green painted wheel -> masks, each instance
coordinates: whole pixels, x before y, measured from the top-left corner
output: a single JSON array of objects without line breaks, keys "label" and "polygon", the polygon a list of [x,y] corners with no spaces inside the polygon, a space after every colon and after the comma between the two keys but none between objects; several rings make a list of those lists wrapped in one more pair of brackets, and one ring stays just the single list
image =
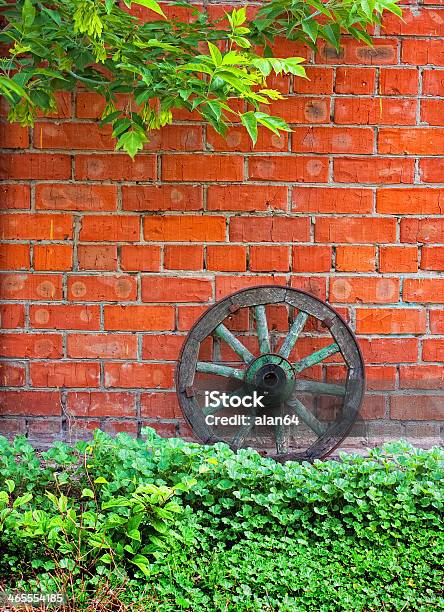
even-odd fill
[{"label": "green painted wheel", "polygon": [[364,392],[364,365],[356,339],[347,324],[331,306],[304,292],[286,287],[261,286],[237,292],[215,304],[198,320],[190,331],[182,349],[176,372],[176,385],[180,404],[186,418],[197,437],[205,443],[226,442],[234,449],[251,447],[278,460],[311,460],[325,457],[342,442],[358,415]]}]

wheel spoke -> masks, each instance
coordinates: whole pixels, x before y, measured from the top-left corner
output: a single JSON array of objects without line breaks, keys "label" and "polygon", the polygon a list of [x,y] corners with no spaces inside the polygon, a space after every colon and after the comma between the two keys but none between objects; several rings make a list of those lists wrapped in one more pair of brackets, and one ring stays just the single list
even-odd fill
[{"label": "wheel spoke", "polygon": [[241,380],[244,378],[244,371],[239,369],[221,365],[208,362],[203,362],[199,361],[196,365],[196,370],[197,372],[213,374],[229,378],[235,378]]},{"label": "wheel spoke", "polygon": [[332,344],[324,348],[314,352],[310,355],[293,364],[293,366],[298,373],[308,368],[321,362],[331,356],[341,351],[336,343],[332,343]]},{"label": "wheel spoke", "polygon": [[231,441],[231,447],[235,449],[235,450],[239,449],[242,445],[246,437],[253,428],[254,426],[255,412],[253,409],[248,423],[244,425],[241,425],[237,432],[233,437]]},{"label": "wheel spoke", "polygon": [[214,331],[214,332],[218,337],[222,339],[232,348],[234,352],[242,358],[245,363],[248,363],[254,360],[254,355],[233,335],[231,331],[222,324],[219,324]]},{"label": "wheel spoke", "polygon": [[344,385],[331,384],[309,380],[297,379],[294,383],[293,391],[296,391],[314,394],[323,395],[344,396],[346,392],[346,389]]},{"label": "wheel spoke", "polygon": [[287,401],[287,406],[295,411],[298,416],[303,422],[319,436],[323,434],[327,430],[327,425],[322,423],[306,408],[302,402],[295,398],[291,398],[293,399]]},{"label": "wheel spoke", "polygon": [[287,359],[290,354],[301,332],[304,327],[309,315],[302,311],[300,311],[294,321],[278,353],[283,357]]},{"label": "wheel spoke", "polygon": [[258,305],[254,307],[254,311],[256,322],[256,327],[259,344],[260,354],[271,353],[267,318],[264,305]]}]

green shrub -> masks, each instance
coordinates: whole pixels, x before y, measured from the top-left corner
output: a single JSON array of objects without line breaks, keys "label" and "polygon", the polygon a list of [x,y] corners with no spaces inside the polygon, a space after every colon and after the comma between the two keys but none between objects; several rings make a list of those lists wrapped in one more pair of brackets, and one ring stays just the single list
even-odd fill
[{"label": "green shrub", "polygon": [[370,457],[342,456],[340,461],[277,464],[249,449],[233,453],[226,445],[204,446],[175,439],[164,440],[147,428],[144,441],[120,434],[115,438],[96,430],[92,443],[80,442],[74,449],[59,443],[40,457],[22,437],[10,444],[0,437],[0,580],[6,588],[51,591],[63,590],[79,609],[99,609],[98,594],[109,602],[102,609],[111,609],[111,598],[129,609],[213,611],[219,610],[334,611],[406,610],[425,611],[444,609],[442,594],[444,535],[442,527],[444,456],[443,449],[421,450],[401,442],[370,451]]}]

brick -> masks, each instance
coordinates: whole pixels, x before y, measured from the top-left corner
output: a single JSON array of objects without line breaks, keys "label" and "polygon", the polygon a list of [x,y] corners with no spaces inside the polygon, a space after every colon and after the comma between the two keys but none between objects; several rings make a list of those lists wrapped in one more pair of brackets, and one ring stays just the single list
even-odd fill
[{"label": "brick", "polygon": [[422,182],[429,183],[439,183],[444,182],[444,158],[426,158],[420,160],[420,170],[421,178]]},{"label": "brick", "polygon": [[416,69],[402,68],[380,68],[379,85],[379,93],[382,95],[417,95],[418,91],[418,84],[419,74]]},{"label": "brick", "polygon": [[120,252],[121,269],[128,271],[159,271],[160,267],[160,247],[150,246],[128,245],[122,245]]},{"label": "brick", "polygon": [[13,418],[0,418],[0,434],[8,438],[13,438],[17,435],[26,435],[26,423],[25,419]]},{"label": "brick", "polygon": [[361,406],[359,414],[359,418],[365,420],[365,421],[384,418],[385,414],[385,397],[381,395],[374,395],[366,394],[364,397],[363,402]]},{"label": "brick", "polygon": [[246,248],[243,246],[207,246],[207,257],[206,266],[208,270],[241,272],[246,270]]},{"label": "brick", "polygon": [[335,88],[335,92],[341,94],[353,94],[357,95],[362,94],[370,94],[374,92],[375,88],[375,84],[376,68],[357,68],[345,67],[339,66],[336,71]]},{"label": "brick", "polygon": [[174,364],[156,363],[107,363],[105,366],[105,386],[117,388],[170,388],[173,386]]},{"label": "brick", "polygon": [[424,278],[422,279],[405,279],[403,290],[403,299],[407,302],[434,303],[439,303],[444,302],[444,278]]},{"label": "brick", "polygon": [[341,277],[332,279],[330,283],[330,297],[331,301],[336,302],[351,303],[355,302],[372,303],[390,303],[399,301],[399,279],[395,278],[363,277]]},{"label": "brick", "polygon": [[424,8],[415,6],[414,8],[403,10],[403,18],[402,20],[393,14],[389,13],[384,14],[383,25],[386,35],[397,34],[404,36],[444,36],[444,10],[436,8]]},{"label": "brick", "polygon": [[401,395],[391,397],[390,415],[392,419],[409,420],[440,420],[444,419],[444,412],[443,407],[444,399],[444,395]]},{"label": "brick", "polygon": [[430,322],[430,327],[431,333],[438,334],[444,334],[444,310],[429,310]]},{"label": "brick", "polygon": [[249,267],[251,271],[260,272],[266,272],[281,271],[285,272],[289,270],[290,251],[288,246],[251,246],[250,250]]},{"label": "brick", "polygon": [[138,425],[137,421],[116,421],[107,419],[103,424],[103,431],[107,432],[114,436],[118,433],[123,432],[127,433],[133,437],[137,437],[138,433]]},{"label": "brick", "polygon": [[334,182],[357,183],[413,183],[414,175],[414,159],[392,158],[370,158],[334,158]]},{"label": "brick", "polygon": [[422,354],[424,362],[425,361],[440,362],[444,361],[444,339],[425,339],[423,342],[423,350]]},{"label": "brick", "polygon": [[115,143],[111,137],[112,129],[110,125],[101,126],[97,123],[81,123],[77,122],[63,123],[50,122],[52,123],[39,122],[34,129],[34,147],[42,149],[109,150],[113,150]]},{"label": "brick", "polygon": [[117,268],[117,245],[102,245],[98,246],[92,245],[79,245],[77,249],[78,265],[80,270],[92,270],[115,271]]},{"label": "brick", "polygon": [[67,338],[67,356],[73,358],[106,359],[134,359],[137,355],[137,339],[135,335],[127,334],[115,334],[106,333],[102,334],[70,334]]},{"label": "brick", "polygon": [[280,276],[269,275],[257,276],[259,275],[249,276],[242,276],[238,275],[236,276],[220,276],[216,277],[216,299],[220,299],[230,294],[245,288],[254,287],[258,285],[285,285],[286,281],[285,276],[279,275]]},{"label": "brick", "polygon": [[71,118],[72,114],[72,101],[70,92],[55,92],[56,111],[51,113],[39,112],[37,116],[41,118],[41,117],[62,118]]},{"label": "brick", "polygon": [[29,441],[34,441],[38,444],[51,443],[56,440],[60,440],[63,436],[62,427],[62,420],[60,417],[56,418],[43,418],[37,417],[36,419],[32,418],[28,420],[28,431],[27,436]]},{"label": "brick", "polygon": [[386,338],[382,339],[378,338],[367,339],[363,338],[359,338],[359,344],[362,351],[365,363],[377,364],[388,363],[396,364],[403,363],[416,363],[418,359],[418,339],[414,338]]},{"label": "brick", "polygon": [[380,247],[379,256],[379,271],[383,273],[399,273],[418,272],[418,251],[417,247],[403,247],[389,246],[387,247]]},{"label": "brick", "polygon": [[440,271],[444,271],[444,247],[423,247],[422,251],[421,260],[421,269],[427,270]]},{"label": "brick", "polygon": [[142,358],[145,360],[177,360],[181,349],[185,341],[186,337],[182,336],[167,334],[147,334],[143,336],[142,345]]},{"label": "brick", "polygon": [[428,96],[441,96],[444,89],[444,70],[428,69],[423,71],[422,80],[422,91],[423,95]]},{"label": "brick", "polygon": [[178,314],[178,330],[188,332],[192,326],[200,316],[206,312],[208,306],[180,306],[177,308]]},{"label": "brick", "polygon": [[27,152],[21,154],[17,153],[0,155],[0,179],[12,180],[16,179],[31,180],[58,180],[69,179],[71,176],[71,160],[69,155],[46,154],[40,153],[31,153]]},{"label": "brick", "polygon": [[73,184],[45,184],[37,185],[36,190],[36,208],[48,210],[87,211],[112,211],[116,210],[117,198],[117,190],[116,186],[106,185],[84,185],[77,183]]},{"label": "brick", "polygon": [[397,40],[394,38],[372,38],[373,46],[371,47],[359,41],[345,37],[343,36],[339,52],[331,45],[325,44],[321,46],[317,55],[316,60],[321,63],[334,64],[359,64],[372,66],[375,65],[388,65],[397,63]]},{"label": "brick", "polygon": [[403,39],[401,49],[401,61],[404,63],[411,64],[415,66],[431,64],[440,66],[444,64],[444,40],[440,40],[428,38],[424,39]]},{"label": "brick", "polygon": [[155,180],[157,175],[156,156],[140,154],[133,160],[126,154],[95,154],[82,155],[80,154],[75,156],[75,178],[79,180],[102,180],[125,181],[142,181]]},{"label": "brick", "polygon": [[[84,119],[96,119],[101,118],[106,105],[106,101],[104,97],[97,93],[85,91],[78,91],[76,97],[76,117]],[[116,97],[116,108],[122,110],[128,101],[128,97],[124,95],[118,94]]]},{"label": "brick", "polygon": [[203,147],[202,126],[180,125],[175,124],[165,126],[159,130],[155,130],[150,133],[149,140],[145,146],[146,150],[158,152],[161,151],[202,151]]},{"label": "brick", "polygon": [[134,216],[99,216],[91,215],[82,218],[82,224],[80,232],[80,240],[84,241],[101,242],[105,241],[112,242],[125,242],[138,241],[140,236],[139,223],[139,218]]},{"label": "brick", "polygon": [[14,149],[21,148],[27,148],[29,145],[29,128],[21,126],[17,124],[11,124],[3,122],[0,122],[0,148],[10,148]]},{"label": "brick", "polygon": [[180,211],[203,210],[203,191],[201,186],[197,185],[188,185],[178,184],[176,185],[161,185],[151,186],[139,185],[123,186],[122,191],[123,209],[134,211]]},{"label": "brick", "polygon": [[164,248],[164,268],[171,270],[201,270],[203,267],[203,246],[195,245],[166,245]]},{"label": "brick", "polygon": [[280,210],[286,210],[288,206],[288,188],[284,186],[271,185],[267,186],[257,185],[209,185],[207,192],[207,209],[221,211],[241,211],[250,212]]},{"label": "brick", "polygon": [[275,101],[266,106],[266,110],[272,115],[282,117],[288,124],[299,123],[306,123],[310,124],[317,123],[329,123],[330,119],[330,101],[328,98],[324,99],[318,98],[309,98],[298,95],[296,96],[289,96],[282,100]]},{"label": "brick", "polygon": [[396,386],[396,376],[397,368],[394,366],[370,366],[366,365],[365,369],[366,381],[366,388],[369,390],[393,390]]},{"label": "brick", "polygon": [[17,300],[60,300],[62,297],[62,281],[61,276],[57,275],[41,274],[2,274],[0,277],[0,299]]},{"label": "brick", "polygon": [[265,129],[259,131],[256,145],[253,144],[247,132],[243,126],[229,128],[225,136],[219,135],[215,130],[210,127],[207,130],[207,148],[212,151],[245,152],[256,150],[263,151],[279,152],[288,150],[288,133],[275,134]]},{"label": "brick", "polygon": [[381,243],[394,242],[396,239],[396,219],[380,218],[375,217],[371,218],[346,217],[342,218],[327,218],[321,217],[316,220],[315,231],[315,242],[363,243]]},{"label": "brick", "polygon": [[90,417],[105,417],[109,416],[118,417],[136,417],[135,396],[127,392],[106,392],[94,391],[88,392],[82,391],[80,392],[68,392],[67,397],[67,409],[70,415],[75,416]]},{"label": "brick", "polygon": [[316,297],[324,301],[326,300],[327,292],[327,279],[318,277],[305,277],[297,275],[298,276],[292,276],[290,282],[290,286],[294,288],[299,289],[306,292],[311,294]]},{"label": "brick", "polygon": [[199,302],[206,302],[210,300],[212,296],[212,285],[210,280],[203,278],[157,276],[142,278],[142,300],[145,302]]},{"label": "brick", "polygon": [[168,330],[173,330],[175,317],[174,308],[169,306],[117,306],[104,306],[104,326],[106,330],[139,331]]},{"label": "brick", "polygon": [[131,301],[136,299],[137,289],[136,278],[126,275],[121,275],[107,276],[103,275],[85,276],[80,276],[76,275],[68,277],[68,300],[79,301]]},{"label": "brick", "polygon": [[23,364],[19,364],[7,362],[2,362],[4,363],[0,363],[0,381],[2,387],[19,387],[24,385],[26,376],[25,372],[25,368]]},{"label": "brick", "polygon": [[35,270],[60,271],[65,270],[71,270],[72,264],[73,249],[71,245],[49,244],[51,245],[35,245],[34,248],[33,262]]},{"label": "brick", "polygon": [[170,392],[156,392],[152,393],[144,393],[141,397],[141,414],[142,418],[176,419],[182,416],[182,414],[176,393]]},{"label": "brick", "polygon": [[0,269],[5,270],[25,270],[30,268],[30,250],[29,245],[21,244],[0,244]]},{"label": "brick", "polygon": [[400,99],[388,98],[367,98],[363,99],[355,98],[337,98],[335,104],[334,120],[338,124],[397,125],[414,125],[416,122],[416,111],[417,103],[416,99],[404,98]]},{"label": "brick", "polygon": [[224,217],[216,216],[181,216],[177,215],[165,216],[153,216],[145,217],[143,221],[144,238],[146,241],[167,242],[225,242],[226,221]]},{"label": "brick", "polygon": [[17,209],[30,209],[30,189],[29,185],[13,184],[2,184],[0,187],[0,210]]},{"label": "brick", "polygon": [[8,214],[2,215],[2,221],[0,231],[0,238],[6,240],[63,240],[70,239],[73,234],[73,220],[71,215],[52,214],[34,214],[23,213],[19,214]]},{"label": "brick", "polygon": [[0,329],[12,329],[24,327],[25,315],[24,306],[21,304],[0,304]]},{"label": "brick", "polygon": [[196,181],[200,182],[217,181],[242,181],[244,176],[243,169],[243,161],[241,156],[231,155],[197,154],[192,156],[178,155],[162,155],[162,180],[167,181]]},{"label": "brick", "polygon": [[235,242],[287,242],[310,241],[310,223],[308,218],[304,217],[250,217],[246,218],[238,217],[233,217],[230,221],[230,241]]},{"label": "brick", "polygon": [[10,333],[4,334],[0,337],[0,355],[4,357],[35,358],[60,358],[62,355],[62,336],[58,334],[37,334]]},{"label": "brick", "polygon": [[44,416],[51,415],[61,415],[61,400],[59,392],[49,391],[3,391],[0,395],[0,413],[3,415],[40,415]]},{"label": "brick", "polygon": [[31,384],[36,387],[51,387],[55,388],[76,387],[98,387],[100,378],[100,363],[68,362],[60,361],[55,363],[49,362],[31,362],[30,367],[30,374]]},{"label": "brick", "polygon": [[444,129],[422,128],[399,128],[395,129],[389,128],[380,128],[378,138],[378,152],[386,154],[432,155],[444,155]]},{"label": "brick", "polygon": [[332,254],[331,246],[319,246],[293,246],[292,251],[292,272],[328,272],[331,270]]},{"label": "brick", "polygon": [[415,365],[413,366],[400,366],[400,388],[417,389],[444,389],[444,365]]},{"label": "brick", "polygon": [[401,225],[400,232],[401,242],[416,243],[444,243],[444,219],[437,218],[432,220],[427,218],[421,219],[401,219]]},{"label": "brick", "polygon": [[418,334],[425,333],[426,329],[426,314],[424,310],[401,308],[371,308],[359,309],[356,310],[356,332],[360,334]]},{"label": "brick", "polygon": [[298,94],[331,94],[333,91],[333,69],[324,67],[306,66],[306,71],[307,79],[294,79],[294,91]]},{"label": "brick", "polygon": [[443,124],[444,104],[444,100],[426,100],[421,100],[421,121],[426,123],[432,126],[442,126]]},{"label": "brick", "polygon": [[375,270],[376,262],[376,248],[373,246],[338,246],[336,249],[336,270],[343,272],[371,272]]},{"label": "brick", "polygon": [[254,180],[273,181],[306,182],[327,182],[328,178],[328,160],[324,158],[316,157],[284,156],[275,157],[260,156],[260,157],[249,157],[249,178]]},{"label": "brick", "polygon": [[[371,128],[316,127],[300,127],[294,129],[292,136],[292,151],[306,153],[335,153],[360,154],[373,153],[373,148],[374,134]],[[340,104],[341,100],[337,99],[335,104]]]},{"label": "brick", "polygon": [[358,214],[367,213],[371,213],[373,208],[373,193],[371,189],[360,188],[356,189],[313,187],[294,187],[292,194],[292,210],[298,212],[323,213],[354,213]]},{"label": "brick", "polygon": [[30,324],[33,328],[42,329],[52,329],[63,330],[67,329],[78,330],[92,330],[99,329],[100,323],[100,307],[88,305],[56,304],[52,305],[44,304],[46,305],[30,305]]}]

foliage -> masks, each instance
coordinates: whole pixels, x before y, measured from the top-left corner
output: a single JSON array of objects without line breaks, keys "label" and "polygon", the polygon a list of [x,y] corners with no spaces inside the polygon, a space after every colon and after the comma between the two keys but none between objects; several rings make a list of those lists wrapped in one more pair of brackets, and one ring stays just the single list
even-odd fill
[{"label": "foliage", "polygon": [[154,0],[133,0],[133,4],[147,8],[153,19],[146,22],[128,13],[132,0],[124,0],[124,9],[114,0],[20,0],[16,2],[0,0],[6,25],[0,33],[0,42],[10,49],[6,57],[0,60],[0,92],[10,105],[8,120],[31,126],[39,112],[50,113],[56,109],[55,92],[73,90],[78,84],[101,95],[104,100],[103,123],[112,125],[117,150],[122,148],[133,157],[147,141],[149,132],[172,122],[174,108],[195,111],[221,134],[225,134],[229,123],[242,122],[255,144],[259,124],[278,134],[290,129],[282,119],[269,115],[264,108],[282,95],[267,86],[267,77],[272,73],[306,77],[301,57],[273,58],[272,47],[277,37],[304,42],[315,48],[321,38],[338,49],[341,31],[371,45],[367,27],[380,23],[383,10],[402,15],[394,0],[271,0],[263,5],[252,20],[247,20],[245,7],[233,10],[222,18],[211,20],[207,13],[186,2],[170,2],[170,6],[185,7],[189,12],[189,19],[166,18],[159,4]]},{"label": "foliage", "polygon": [[114,438],[97,430],[91,443],[81,442],[74,448],[58,443],[39,457],[26,440],[18,436],[12,444],[0,437],[0,581],[5,588],[49,592],[63,590],[75,604],[72,609],[113,609],[117,609],[173,611],[184,609],[195,611],[344,611],[399,610],[424,611],[444,609],[441,587],[443,566],[444,534],[442,527],[444,458],[443,449],[419,450],[401,442],[372,450],[368,458],[343,455],[340,461],[277,464],[249,449],[233,453],[224,443],[212,447],[159,438],[153,430],[145,429],[146,440],[136,440],[123,433]]}]

